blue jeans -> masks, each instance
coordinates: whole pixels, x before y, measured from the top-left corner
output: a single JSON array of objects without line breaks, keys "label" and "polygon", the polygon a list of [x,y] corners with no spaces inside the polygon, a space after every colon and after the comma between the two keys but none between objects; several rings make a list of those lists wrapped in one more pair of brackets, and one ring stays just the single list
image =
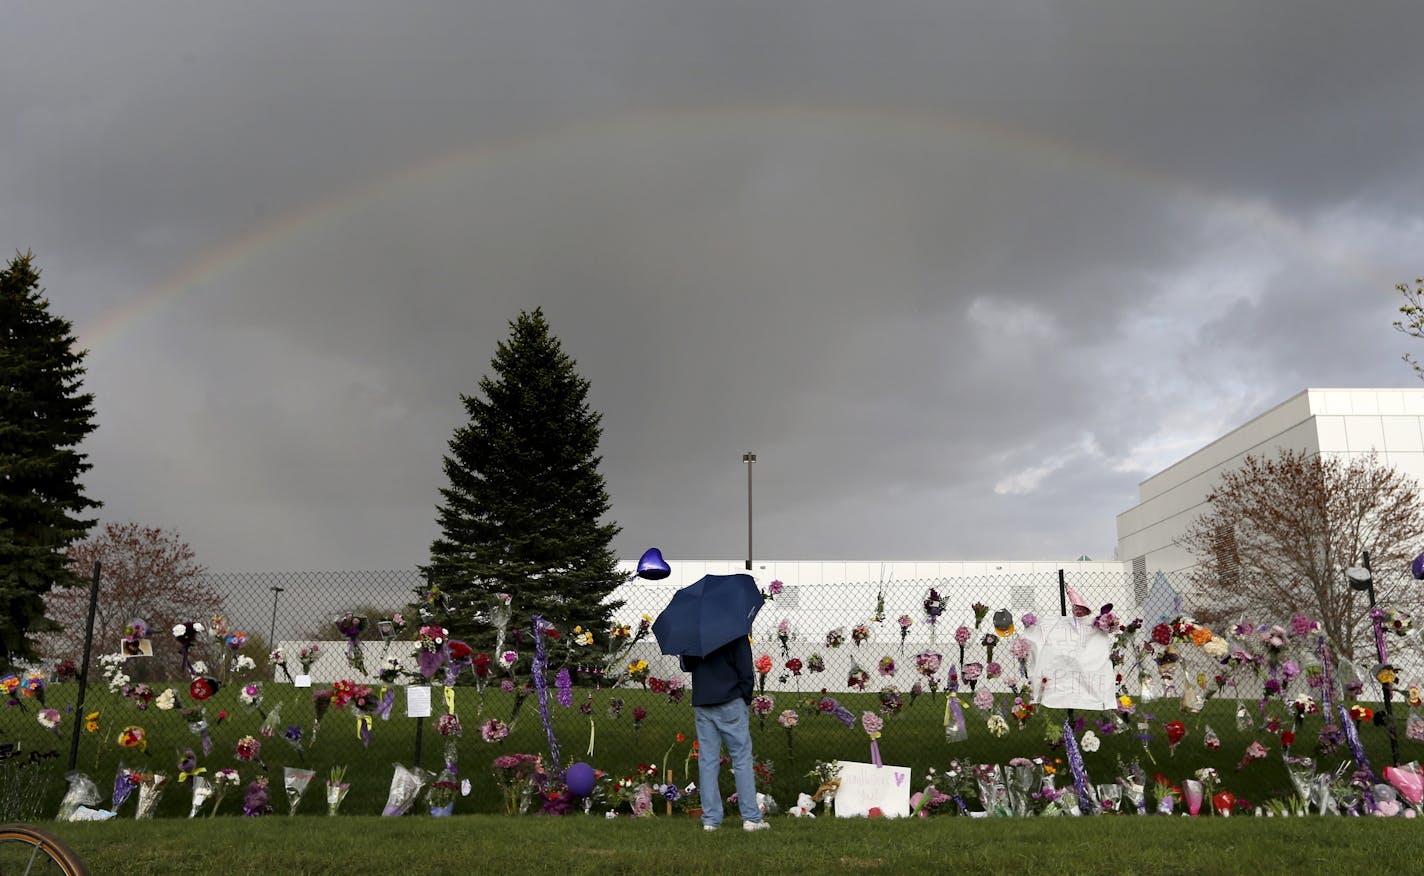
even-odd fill
[{"label": "blue jeans", "polygon": [[756,798],[752,743],[749,727],[749,713],[747,703],[739,698],[719,705],[695,707],[695,722],[699,743],[699,794],[703,811],[702,820],[703,825],[719,826],[723,819],[723,803],[718,781],[721,747],[725,744],[732,765],[740,813],[744,821],[760,821],[762,817]]}]

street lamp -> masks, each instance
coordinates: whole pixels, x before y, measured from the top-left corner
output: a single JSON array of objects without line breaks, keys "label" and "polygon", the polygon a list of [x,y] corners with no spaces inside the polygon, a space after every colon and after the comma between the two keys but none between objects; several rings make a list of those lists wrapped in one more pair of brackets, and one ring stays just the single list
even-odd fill
[{"label": "street lamp", "polygon": [[273,593],[273,605],[271,619],[271,623],[269,630],[268,646],[269,650],[275,650],[276,647],[274,639],[275,635],[275,624],[279,594],[285,589],[276,585],[269,587]]},{"label": "street lamp", "polygon": [[752,503],[752,468],[756,460],[756,454],[752,452],[744,452],[742,460],[747,466],[747,488],[748,510],[748,540],[746,568],[749,572],[753,568]]}]

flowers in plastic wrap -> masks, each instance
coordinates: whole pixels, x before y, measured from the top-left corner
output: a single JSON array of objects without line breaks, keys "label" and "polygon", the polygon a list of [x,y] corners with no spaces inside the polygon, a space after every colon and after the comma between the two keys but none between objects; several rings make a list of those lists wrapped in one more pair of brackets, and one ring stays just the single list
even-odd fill
[{"label": "flowers in plastic wrap", "polygon": [[360,642],[360,638],[366,627],[367,621],[366,617],[347,612],[336,619],[336,626],[340,634],[347,639],[347,657],[349,665],[363,676],[366,672],[363,652]]},{"label": "flowers in plastic wrap", "polygon": [[141,771],[130,768],[121,764],[116,772],[113,795],[111,801],[111,809],[117,812],[132,793],[142,782],[144,775]]},{"label": "flowers in plastic wrap", "polygon": [[847,677],[847,685],[858,689],[864,691],[869,679],[869,675],[866,671],[853,661]]},{"label": "flowers in plastic wrap", "polygon": [[320,656],[320,644],[312,643],[301,647],[297,650],[297,658],[301,666],[302,675],[310,675],[310,671],[312,666]]},{"label": "flowers in plastic wrap", "polygon": [[135,819],[149,819],[153,818],[156,808],[164,793],[168,782],[168,776],[163,773],[149,773],[144,775],[140,783],[138,800]]},{"label": "flowers in plastic wrap", "polygon": [[1218,750],[1221,746],[1221,742],[1219,737],[1209,724],[1204,726],[1203,735],[1203,742],[1205,747],[1209,750]]},{"label": "flowers in plastic wrap", "polygon": [[1119,762],[1119,774],[1117,781],[1127,802],[1140,814],[1145,814],[1146,810],[1145,796],[1146,792],[1146,780],[1145,773],[1140,764],[1135,761],[1125,765]]},{"label": "flowers in plastic wrap", "polygon": [[250,783],[244,795],[243,812],[245,816],[258,817],[272,813],[272,808],[268,791],[269,781],[266,776],[259,776]]},{"label": "flowers in plastic wrap", "polygon": [[334,816],[338,814],[339,808],[350,789],[350,784],[344,780],[349,767],[343,766],[333,766],[329,772],[326,784],[326,799],[328,811],[328,816]]},{"label": "flowers in plastic wrap", "polygon": [[854,626],[851,632],[851,637],[854,644],[858,646],[870,638],[870,627],[866,624],[862,623]]},{"label": "flowers in plastic wrap", "polygon": [[1263,745],[1258,741],[1253,741],[1247,748],[1242,760],[1238,764],[1237,769],[1242,770],[1252,761],[1266,758],[1267,752]]},{"label": "flowers in plastic wrap", "polygon": [[447,766],[431,784],[427,795],[430,815],[434,817],[444,817],[452,814],[455,797],[460,788],[460,784],[457,780],[454,772],[450,770]]},{"label": "flowers in plastic wrap", "polygon": [[829,810],[839,786],[841,767],[839,761],[821,761],[817,760],[807,777],[818,783],[818,787],[811,799],[817,801],[822,801],[825,808]]},{"label": "flowers in plastic wrap", "polygon": [[973,777],[978,790],[980,803],[984,811],[992,815],[1010,815],[1007,790],[1003,767],[997,764],[978,764],[973,767]]},{"label": "flowers in plastic wrap", "polygon": [[833,649],[840,647],[845,642],[845,635],[844,628],[836,628],[827,632],[825,640],[826,647]]},{"label": "flowers in plastic wrap", "polygon": [[309,785],[316,775],[314,770],[289,766],[284,766],[284,788],[289,807],[289,815],[294,815]]},{"label": "flowers in plastic wrap", "polygon": [[62,715],[58,710],[51,708],[47,708],[39,711],[36,716],[38,723],[47,730],[53,733],[57,738],[60,734],[59,727],[62,721]]},{"label": "flowers in plastic wrap", "polygon": [[429,682],[442,665],[448,660],[447,644],[449,633],[445,627],[434,624],[420,626],[418,633],[417,665],[422,676]]},{"label": "flowers in plastic wrap", "polygon": [[986,724],[986,728],[990,734],[997,738],[1001,738],[1007,735],[1009,731],[1009,726],[1003,716],[996,713],[989,717]]},{"label": "flowers in plastic wrap", "polygon": [[74,820],[75,813],[82,807],[97,807],[102,801],[96,785],[86,774],[75,771],[66,774],[67,788],[60,804],[57,820],[63,822]]},{"label": "flowers in plastic wrap", "polygon": [[266,718],[267,714],[262,707],[263,693],[261,683],[254,682],[243,686],[239,693],[239,699],[245,706],[258,712],[261,717]]},{"label": "flowers in plastic wrap", "polygon": [[235,745],[235,755],[239,761],[248,762],[257,762],[265,772],[266,766],[260,757],[261,741],[250,735],[246,735],[240,738]]},{"label": "flowers in plastic wrap", "polygon": [[510,815],[520,814],[528,806],[537,780],[541,777],[543,772],[541,759],[535,755],[519,753],[505,755],[495,758],[492,765],[495,778],[503,793],[505,814]]}]

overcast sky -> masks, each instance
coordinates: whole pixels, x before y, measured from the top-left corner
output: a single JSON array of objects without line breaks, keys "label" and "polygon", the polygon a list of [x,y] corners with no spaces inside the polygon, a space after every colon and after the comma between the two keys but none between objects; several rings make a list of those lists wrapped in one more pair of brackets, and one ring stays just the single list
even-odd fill
[{"label": "overcast sky", "polygon": [[1401,353],[1424,349],[1390,327],[1400,300],[1392,285],[1424,274],[1424,7],[1417,3],[1059,2],[574,0],[244,3],[32,2],[8,8],[0,88],[0,248],[35,251],[53,311],[74,321],[98,408],[86,486],[108,519],[176,528],[212,570],[404,568],[427,560],[447,444],[513,317],[541,305],[603,416],[602,462],[624,558],[658,545],[668,558],[742,558],[747,546],[746,450],[754,450],[755,552],[759,559],[1111,559],[1116,515],[1136,503],[1138,481],[1308,386],[1418,386]]}]

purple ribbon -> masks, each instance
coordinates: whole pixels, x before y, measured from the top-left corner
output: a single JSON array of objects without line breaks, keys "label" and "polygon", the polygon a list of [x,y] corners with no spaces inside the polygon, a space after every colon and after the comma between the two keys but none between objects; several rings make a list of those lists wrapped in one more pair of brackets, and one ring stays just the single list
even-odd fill
[{"label": "purple ribbon", "polygon": [[870,746],[872,761],[875,767],[879,768],[883,767],[880,752],[878,746],[878,740],[872,739],[870,742]]},{"label": "purple ribbon", "polygon": [[1358,734],[1356,726],[1347,709],[1343,703],[1338,706],[1343,731],[1348,745],[1357,764],[1369,779],[1363,791],[1366,813],[1371,812],[1375,809],[1372,794],[1373,785],[1378,781],[1371,768],[1365,751]]},{"label": "purple ribbon", "polygon": [[1070,767],[1073,775],[1075,791],[1078,796],[1080,814],[1087,815],[1097,814],[1088,794],[1087,775],[1081,752],[1069,721],[1065,716],[1063,724],[1063,737]]},{"label": "purple ribbon", "polygon": [[376,709],[376,714],[383,720],[389,720],[395,698],[395,694],[394,690],[388,689]]},{"label": "purple ribbon", "polygon": [[1324,713],[1328,716],[1333,709],[1333,679],[1330,667],[1330,657],[1325,636],[1321,634],[1317,641],[1317,649],[1321,660],[1323,677],[1322,694],[1324,701]]},{"label": "purple ribbon", "polygon": [[538,698],[541,719],[546,732],[551,758],[551,772],[561,778],[563,773],[557,740],[552,727],[548,698],[548,687],[545,675],[547,667],[547,657],[544,646],[543,632],[546,625],[541,616],[535,615],[533,619],[535,646],[535,652],[532,663],[533,678]]},{"label": "purple ribbon", "polygon": [[962,729],[966,727],[965,721],[961,706],[957,697],[951,695],[949,704],[956,726]]}]

